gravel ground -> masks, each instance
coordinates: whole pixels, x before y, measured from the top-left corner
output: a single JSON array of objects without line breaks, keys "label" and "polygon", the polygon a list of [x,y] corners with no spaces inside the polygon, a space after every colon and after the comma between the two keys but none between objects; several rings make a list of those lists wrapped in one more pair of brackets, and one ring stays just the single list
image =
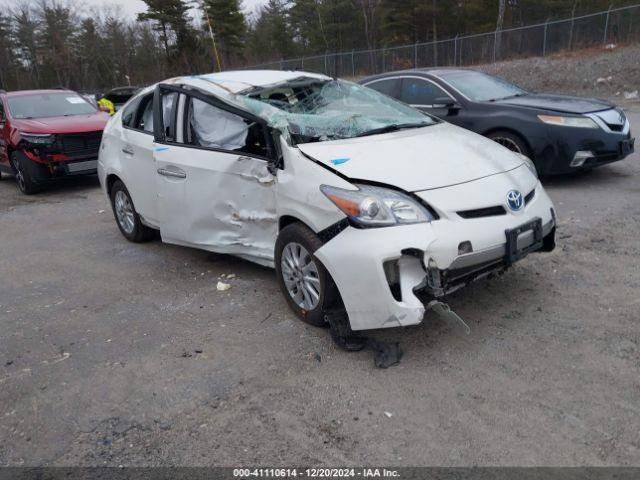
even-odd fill
[{"label": "gravel ground", "polygon": [[[0,181],[0,433],[0,465],[324,465],[365,464],[405,466],[428,465],[640,465],[640,325],[639,321],[640,253],[639,156],[585,174],[546,183],[559,213],[559,246],[554,253],[530,255],[501,278],[475,284],[451,297],[450,304],[472,327],[471,334],[431,316],[418,327],[376,332],[375,338],[399,341],[406,353],[400,365],[387,370],[374,369],[371,352],[347,353],[336,349],[325,330],[309,327],[294,318],[280,293],[272,271],[235,258],[152,242],[141,245],[125,242],[94,179],[69,183],[31,198],[20,195],[10,177]],[[224,275],[233,288],[225,292],[216,292],[215,283]],[[640,114],[629,114],[633,125],[640,125]]]},{"label": "gravel ground", "polygon": [[617,46],[612,50],[602,49],[583,50],[544,57],[536,57],[476,67],[489,73],[500,76],[513,82],[528,90],[539,92],[550,92],[604,98],[627,107],[640,109],[640,98],[626,100],[623,94],[640,90],[640,44],[631,46]]}]

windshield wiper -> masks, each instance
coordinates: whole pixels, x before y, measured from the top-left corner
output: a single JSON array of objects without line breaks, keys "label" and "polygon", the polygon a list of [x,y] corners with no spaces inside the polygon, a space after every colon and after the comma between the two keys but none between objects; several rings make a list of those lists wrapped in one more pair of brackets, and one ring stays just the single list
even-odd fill
[{"label": "windshield wiper", "polygon": [[528,94],[526,93],[516,93],[518,94],[511,95],[504,97],[499,98],[495,98],[487,100],[487,102],[494,102],[508,99],[520,97],[525,96]]},{"label": "windshield wiper", "polygon": [[421,122],[418,123],[393,124],[378,128],[366,131],[362,133],[355,136],[356,137],[361,137],[387,133],[404,129],[417,128],[427,126],[433,124]]}]

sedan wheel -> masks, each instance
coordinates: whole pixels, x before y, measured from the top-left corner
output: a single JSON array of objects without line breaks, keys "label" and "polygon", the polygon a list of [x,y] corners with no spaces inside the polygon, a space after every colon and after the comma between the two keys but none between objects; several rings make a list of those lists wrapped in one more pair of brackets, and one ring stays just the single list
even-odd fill
[{"label": "sedan wheel", "polygon": [[33,181],[29,167],[30,161],[20,152],[15,152],[10,159],[14,170],[16,182],[19,189],[23,194],[28,195],[36,193],[39,191],[39,186]]},{"label": "sedan wheel", "polygon": [[301,308],[307,310],[314,310],[319,304],[321,292],[321,284],[317,266],[312,257],[304,247],[298,243],[293,242],[287,244],[283,250],[281,262],[281,266],[282,276],[289,294],[294,302]]},{"label": "sedan wheel", "polygon": [[326,326],[326,313],[341,303],[337,288],[323,264],[313,254],[322,247],[323,243],[317,235],[302,223],[292,223],[281,230],[276,241],[274,256],[274,262],[279,286],[289,306],[301,320],[315,326]]},{"label": "sedan wheel", "polygon": [[120,180],[116,180],[111,187],[109,193],[116,222],[122,234],[129,240],[133,242],[143,242],[154,237],[155,231],[143,224],[141,219],[136,211],[129,192]]},{"label": "sedan wheel", "polygon": [[531,158],[530,150],[524,140],[516,134],[508,131],[495,131],[486,136],[492,140],[515,153],[521,154]]},{"label": "sedan wheel", "polygon": [[500,137],[494,137],[493,140],[501,145],[514,152],[522,154],[523,153],[519,145],[511,139],[510,138]]},{"label": "sedan wheel", "polygon": [[23,193],[25,190],[25,185],[24,174],[19,164],[19,162],[15,161],[14,162],[14,167],[16,172],[15,177],[18,187]]},{"label": "sedan wheel", "polygon": [[114,204],[117,221],[126,234],[132,234],[135,226],[133,208],[127,195],[121,190],[116,192],[114,199]]}]

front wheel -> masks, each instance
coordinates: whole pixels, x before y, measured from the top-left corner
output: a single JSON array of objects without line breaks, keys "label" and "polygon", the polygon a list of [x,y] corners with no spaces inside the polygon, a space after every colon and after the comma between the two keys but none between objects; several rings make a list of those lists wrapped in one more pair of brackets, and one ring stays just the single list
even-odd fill
[{"label": "front wheel", "polygon": [[39,192],[39,186],[32,180],[30,160],[23,154],[19,152],[15,152],[12,156],[12,163],[15,174],[16,184],[21,192],[26,195],[30,195]]},{"label": "front wheel", "polygon": [[528,146],[526,144],[519,136],[513,133],[506,131],[496,131],[489,134],[487,137],[499,144],[512,151],[526,156],[531,158]]},{"label": "front wheel", "polygon": [[122,234],[129,240],[137,243],[146,241],[152,238],[154,234],[154,230],[148,227],[143,224],[139,215],[136,211],[128,191],[123,183],[119,179],[113,185],[110,192],[110,197],[115,219]]},{"label": "front wheel", "polygon": [[339,296],[337,289],[328,272],[314,254],[322,245],[322,241],[307,227],[298,223],[286,226],[279,234],[275,248],[275,265],[278,282],[287,302],[291,308],[301,320],[315,326],[324,326],[326,322],[325,315],[327,310],[336,304]]}]

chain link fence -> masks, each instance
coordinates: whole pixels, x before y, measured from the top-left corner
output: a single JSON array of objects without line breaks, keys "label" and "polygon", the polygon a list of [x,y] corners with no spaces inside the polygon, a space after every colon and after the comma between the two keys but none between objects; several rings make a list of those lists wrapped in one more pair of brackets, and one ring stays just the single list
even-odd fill
[{"label": "chain link fence", "polygon": [[410,68],[469,66],[527,57],[544,56],[560,52],[619,43],[631,43],[640,41],[640,4],[567,19],[479,34],[462,36],[433,42],[377,49],[327,54],[276,61],[247,67],[257,69],[302,70],[326,74],[331,76],[352,78]]}]

